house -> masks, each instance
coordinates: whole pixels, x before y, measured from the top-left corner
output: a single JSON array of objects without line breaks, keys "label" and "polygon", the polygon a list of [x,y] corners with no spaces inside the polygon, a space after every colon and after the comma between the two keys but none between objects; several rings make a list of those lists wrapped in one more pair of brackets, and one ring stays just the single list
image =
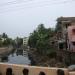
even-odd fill
[{"label": "house", "polygon": [[59,17],[57,20],[57,24],[58,28],[57,33],[57,39],[59,44],[61,40],[62,43],[65,43],[65,49],[68,50],[69,50],[69,48],[67,44],[69,41],[68,32],[68,28],[74,26],[75,24],[75,17]]},{"label": "house", "polygon": [[58,48],[57,55],[60,61],[62,62],[66,62],[68,65],[69,63],[72,64],[72,61],[75,65],[75,59],[73,59],[75,56],[75,17],[60,17],[58,18],[57,19],[57,27],[56,25],[57,33],[57,40]]}]

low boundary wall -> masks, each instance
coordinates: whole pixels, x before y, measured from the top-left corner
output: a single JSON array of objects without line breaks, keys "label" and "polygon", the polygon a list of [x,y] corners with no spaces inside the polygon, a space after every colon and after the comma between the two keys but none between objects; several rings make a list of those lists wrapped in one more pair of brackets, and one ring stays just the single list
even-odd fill
[{"label": "low boundary wall", "polygon": [[[4,63],[0,63],[0,74],[2,75],[6,75],[7,69],[11,69],[12,70],[12,74],[11,75],[75,75],[75,72],[69,72],[68,69],[64,68],[56,68],[44,67],[32,66],[24,65],[10,64]],[[23,69],[28,70],[27,72],[29,73],[27,73],[25,72],[27,71],[23,72],[25,70]],[[25,73],[27,74],[22,74]],[[59,73],[58,71],[59,69]],[[63,74],[61,74],[61,73],[62,73]]]}]

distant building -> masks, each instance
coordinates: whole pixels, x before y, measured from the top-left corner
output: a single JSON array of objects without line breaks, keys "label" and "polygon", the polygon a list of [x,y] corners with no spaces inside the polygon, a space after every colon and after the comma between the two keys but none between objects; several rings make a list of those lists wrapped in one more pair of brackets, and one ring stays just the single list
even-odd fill
[{"label": "distant building", "polygon": [[24,37],[23,40],[23,46],[27,46],[28,44],[28,37]]}]

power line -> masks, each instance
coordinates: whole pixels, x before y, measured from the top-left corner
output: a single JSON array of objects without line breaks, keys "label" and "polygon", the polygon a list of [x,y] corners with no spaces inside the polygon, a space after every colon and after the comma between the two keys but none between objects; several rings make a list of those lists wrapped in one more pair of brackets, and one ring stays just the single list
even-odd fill
[{"label": "power line", "polygon": [[[54,5],[54,4],[58,4],[62,2],[58,2],[58,1],[52,1],[52,2],[51,1],[43,1],[43,2],[32,3],[32,1],[34,1],[34,0],[28,0],[29,1],[21,2],[21,3],[15,3],[16,4],[19,4],[15,6],[17,7],[22,4],[21,3],[24,3],[21,5],[26,4],[24,6],[30,4],[34,5],[34,4],[39,4],[42,3],[42,4],[45,3],[46,4],[46,3],[52,3],[52,4],[49,4],[52,5],[53,4]],[[12,3],[12,4],[9,5],[13,5],[13,3],[12,2],[8,2],[8,3]],[[64,3],[69,1],[63,1]],[[31,1],[31,3],[29,3],[27,4],[27,2],[30,2]],[[9,4],[8,5],[4,5],[4,6],[8,6]],[[16,2],[14,1],[14,2]],[[52,3],[53,2],[53,3]],[[1,8],[1,7],[0,8]]]},{"label": "power line", "polygon": [[[45,4],[43,6],[43,4],[40,6],[34,6],[34,8],[36,7],[41,7],[45,6],[50,6],[52,4],[49,5],[48,4],[50,3]],[[59,3],[55,3],[53,4],[52,5],[60,4]],[[33,8],[33,7],[25,7],[28,8]],[[65,3],[67,3],[67,1],[62,2]],[[23,9],[23,8],[24,7],[20,8]]]},{"label": "power line", "polygon": [[[14,5],[18,4],[16,5],[27,3],[35,1],[36,0],[25,0],[27,1],[24,0],[22,1],[12,1],[1,4],[0,3],[0,7],[11,5],[12,5],[16,4]],[[48,0],[50,1],[45,0],[47,1],[42,1],[45,2],[59,2],[57,0],[55,1],[54,0],[52,1]],[[40,3],[39,1],[38,3]],[[42,2],[41,2],[41,3],[42,3]]]},{"label": "power line", "polygon": [[[44,7],[47,6],[48,7],[52,4],[49,3],[47,3],[43,5],[44,4],[42,4],[38,6],[36,6],[32,7],[34,6],[30,7],[32,6],[28,7],[22,7],[16,10],[11,10],[13,11],[24,10],[22,9],[29,8],[33,8],[37,7],[35,8],[40,7]],[[65,1],[58,3],[54,3],[51,5],[56,5],[61,4],[73,2],[75,0],[70,0],[72,1]],[[4,12],[0,12],[0,13],[11,12],[8,10]]]},{"label": "power line", "polygon": [[25,3],[30,2],[35,0],[25,0],[27,1],[24,0],[22,1],[11,1],[0,4],[0,7],[5,6],[7,6],[13,4],[20,4],[25,2],[27,2]]},{"label": "power line", "polygon": [[[34,0],[30,0],[26,2],[26,1],[25,2],[21,2],[21,3],[15,3],[15,4],[18,4],[18,5],[15,5],[15,7],[19,7],[19,5],[23,5],[24,4],[24,7],[29,4],[29,6],[31,5],[32,7],[33,5],[35,6],[41,4],[42,6],[43,4],[47,4],[47,3],[49,4],[52,5],[52,4],[56,4],[57,1],[52,1],[52,2],[50,0],[49,1],[41,1],[41,2],[30,2],[30,1],[34,1]],[[9,7],[4,9],[13,8],[13,6],[11,7],[12,6]],[[8,6],[8,5],[4,5],[4,6]],[[27,2],[30,2],[30,3],[27,3]],[[4,8],[2,8],[2,11]],[[13,3],[11,5],[13,5]],[[52,3],[52,4],[49,3]],[[21,3],[23,3],[21,4]],[[35,4],[37,4],[35,5]],[[0,8],[1,9],[1,7]],[[52,2],[53,2],[53,3]]]}]

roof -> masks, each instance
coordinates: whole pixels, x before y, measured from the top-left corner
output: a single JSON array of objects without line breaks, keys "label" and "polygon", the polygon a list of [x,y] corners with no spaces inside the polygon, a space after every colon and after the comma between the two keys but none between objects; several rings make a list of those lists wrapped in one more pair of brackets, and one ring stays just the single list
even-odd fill
[{"label": "roof", "polygon": [[75,22],[75,17],[61,17],[57,18],[57,21],[68,21]]}]

